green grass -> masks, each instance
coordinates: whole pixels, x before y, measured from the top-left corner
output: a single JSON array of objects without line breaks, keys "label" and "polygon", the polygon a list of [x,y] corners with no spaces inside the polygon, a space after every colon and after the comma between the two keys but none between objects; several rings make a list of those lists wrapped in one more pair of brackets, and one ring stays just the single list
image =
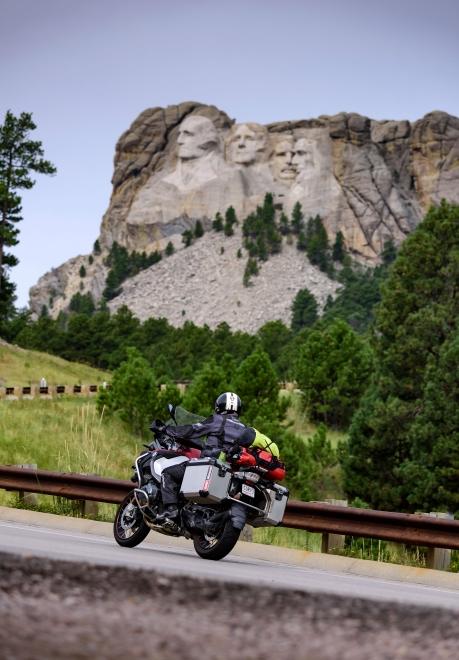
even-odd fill
[{"label": "green grass", "polygon": [[110,373],[95,369],[87,365],[71,362],[58,357],[36,351],[28,350],[7,344],[0,341],[0,386],[22,386],[37,385],[42,377],[46,379],[49,386],[59,385],[88,384],[99,384],[109,379]]},{"label": "green grass", "polygon": [[102,415],[98,414],[94,399],[83,399],[65,398],[50,400],[26,400],[10,401],[4,400],[0,402],[0,464],[20,464],[35,463],[39,468],[66,472],[70,471],[92,473],[126,479],[130,474],[130,465],[140,446],[140,440],[127,431],[117,419],[104,420]]}]

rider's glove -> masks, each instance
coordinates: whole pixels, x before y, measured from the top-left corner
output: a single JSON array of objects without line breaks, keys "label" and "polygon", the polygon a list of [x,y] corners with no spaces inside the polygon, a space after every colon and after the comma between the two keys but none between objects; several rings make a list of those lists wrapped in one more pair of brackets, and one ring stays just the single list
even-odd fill
[{"label": "rider's glove", "polygon": [[240,458],[241,454],[241,449],[239,445],[235,444],[230,447],[226,452],[227,459],[232,460],[236,460]]},{"label": "rider's glove", "polygon": [[166,425],[161,420],[157,419],[156,419],[151,423],[150,428],[150,430],[156,433],[159,432],[164,432],[166,429]]}]

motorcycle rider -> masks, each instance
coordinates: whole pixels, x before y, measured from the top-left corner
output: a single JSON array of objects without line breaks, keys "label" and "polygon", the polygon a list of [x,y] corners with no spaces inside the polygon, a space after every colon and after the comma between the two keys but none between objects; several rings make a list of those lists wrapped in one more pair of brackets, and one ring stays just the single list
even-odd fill
[{"label": "motorcycle rider", "polygon": [[[237,453],[240,447],[249,447],[255,439],[256,433],[254,429],[243,424],[239,418],[242,408],[241,398],[233,392],[224,392],[217,397],[214,407],[215,411],[212,415],[203,421],[198,423],[178,426],[171,426],[167,428],[168,435],[179,441],[191,440],[207,436],[207,440],[201,456],[219,458],[223,451],[229,458]],[[163,469],[161,477],[161,492],[164,509],[162,514],[157,517],[157,521],[166,524],[174,524],[178,514],[178,494],[188,461],[183,461],[178,464],[172,465]],[[246,514],[243,506],[239,515],[235,516],[237,525],[242,529],[245,523]]]}]

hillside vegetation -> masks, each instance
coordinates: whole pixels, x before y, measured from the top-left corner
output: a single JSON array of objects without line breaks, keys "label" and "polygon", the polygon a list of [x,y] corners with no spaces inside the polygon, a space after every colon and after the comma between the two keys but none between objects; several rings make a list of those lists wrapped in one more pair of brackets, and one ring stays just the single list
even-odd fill
[{"label": "hillside vegetation", "polygon": [[0,340],[0,386],[17,386],[38,384],[41,378],[45,377],[49,386],[61,384],[99,384],[109,378],[109,373],[83,364],[68,361],[59,357],[37,351],[24,349],[7,343]]}]

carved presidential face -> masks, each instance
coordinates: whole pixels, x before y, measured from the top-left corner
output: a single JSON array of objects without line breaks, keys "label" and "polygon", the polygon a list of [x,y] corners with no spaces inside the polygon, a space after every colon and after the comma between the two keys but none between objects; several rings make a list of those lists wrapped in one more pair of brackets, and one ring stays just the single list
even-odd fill
[{"label": "carved presidential face", "polygon": [[314,144],[312,141],[305,138],[299,138],[294,145],[292,162],[298,174],[299,173],[313,169],[315,164],[314,152],[315,150]]},{"label": "carved presidential face", "polygon": [[183,160],[187,160],[199,158],[209,152],[217,149],[219,142],[217,131],[212,121],[204,117],[196,116],[190,116],[183,120],[180,126],[177,141],[178,149],[177,153],[179,158]]},{"label": "carved presidential face", "polygon": [[296,170],[293,164],[293,158],[294,154],[293,147],[293,138],[288,136],[277,139],[275,143],[272,158],[272,167],[275,178],[287,183],[293,180],[296,175]]},{"label": "carved presidential face", "polygon": [[257,124],[240,124],[233,127],[227,141],[227,156],[230,161],[239,164],[248,165],[262,160],[266,149],[267,141],[267,131],[265,127]]}]

